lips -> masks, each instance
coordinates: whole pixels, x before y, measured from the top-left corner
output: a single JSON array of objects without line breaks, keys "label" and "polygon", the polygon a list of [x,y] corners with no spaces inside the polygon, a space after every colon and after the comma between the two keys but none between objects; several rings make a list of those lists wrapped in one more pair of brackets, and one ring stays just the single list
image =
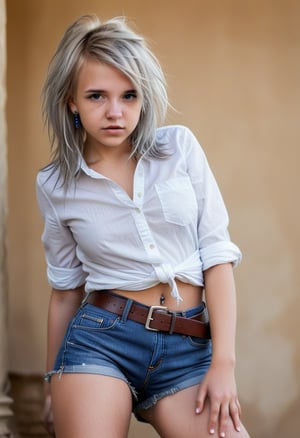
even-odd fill
[{"label": "lips", "polygon": [[108,126],[102,129],[105,130],[123,130],[124,128],[124,127],[117,125],[112,125]]}]

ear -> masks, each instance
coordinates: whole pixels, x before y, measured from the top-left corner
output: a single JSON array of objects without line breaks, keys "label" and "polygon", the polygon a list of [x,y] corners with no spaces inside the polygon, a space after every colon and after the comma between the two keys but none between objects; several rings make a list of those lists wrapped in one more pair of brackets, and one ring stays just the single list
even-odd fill
[{"label": "ear", "polygon": [[78,111],[77,107],[74,101],[72,100],[74,99],[70,99],[68,103],[69,108],[74,115],[75,112],[79,112]]}]

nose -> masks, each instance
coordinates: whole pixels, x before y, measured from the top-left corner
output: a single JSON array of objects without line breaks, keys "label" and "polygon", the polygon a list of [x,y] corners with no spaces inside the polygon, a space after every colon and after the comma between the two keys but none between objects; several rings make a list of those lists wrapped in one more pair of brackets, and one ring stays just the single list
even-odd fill
[{"label": "nose", "polygon": [[112,99],[114,100],[110,100],[108,103],[106,114],[107,118],[112,119],[116,119],[121,117],[122,115],[122,106],[120,101],[116,99]]}]

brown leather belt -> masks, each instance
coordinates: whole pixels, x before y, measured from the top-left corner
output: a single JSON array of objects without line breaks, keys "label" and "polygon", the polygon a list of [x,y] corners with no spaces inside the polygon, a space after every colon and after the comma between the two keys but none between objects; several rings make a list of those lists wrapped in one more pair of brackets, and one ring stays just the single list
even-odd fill
[{"label": "brown leather belt", "polygon": [[[127,317],[127,318],[137,322],[143,324],[147,330],[168,332],[170,334],[174,333],[208,339],[210,338],[210,328],[206,306],[201,313],[190,318],[183,317],[163,306],[145,306],[140,304],[133,300]],[[87,303],[102,308],[118,315],[122,316],[126,306],[126,303],[130,300],[105,291],[96,291],[88,297]]]}]

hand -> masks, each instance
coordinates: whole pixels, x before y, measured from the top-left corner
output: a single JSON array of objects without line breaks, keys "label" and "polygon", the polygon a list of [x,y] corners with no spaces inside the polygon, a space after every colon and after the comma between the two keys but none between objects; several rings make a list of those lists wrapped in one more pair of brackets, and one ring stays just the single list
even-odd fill
[{"label": "hand", "polygon": [[45,399],[44,406],[41,419],[47,431],[50,435],[55,436],[55,435],[52,410],[51,396],[52,395],[48,394],[45,397]]},{"label": "hand", "polygon": [[240,420],[241,410],[237,395],[234,373],[234,367],[231,365],[214,365],[212,364],[205,377],[200,385],[196,403],[196,413],[201,414],[206,400],[208,397],[210,405],[209,422],[208,429],[210,434],[213,435],[218,429],[220,437],[225,437],[229,423],[231,420],[236,431],[240,431]]}]

